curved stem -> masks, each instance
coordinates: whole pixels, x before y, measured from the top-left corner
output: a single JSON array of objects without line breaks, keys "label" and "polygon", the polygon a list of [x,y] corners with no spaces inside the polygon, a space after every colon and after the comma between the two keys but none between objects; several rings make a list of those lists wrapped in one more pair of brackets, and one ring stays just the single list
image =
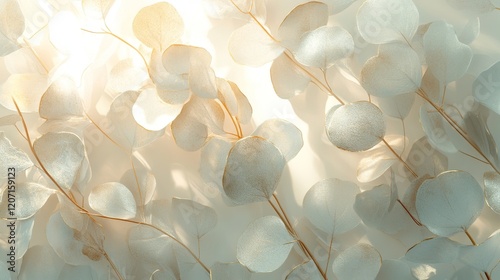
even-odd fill
[{"label": "curved stem", "polygon": [[404,161],[401,157],[392,147],[383,137],[381,140],[389,149],[398,159],[411,174],[416,178],[418,177],[417,173]]},{"label": "curved stem", "polygon": [[464,228],[464,232],[474,246],[477,246],[477,244],[473,237],[471,235],[466,228]]},{"label": "curved stem", "polygon": [[422,226],[422,223],[417,219],[413,215],[409,210],[403,203],[400,199],[397,199],[398,202],[403,208],[415,223],[418,226]]},{"label": "curved stem", "polygon": [[227,113],[231,120],[236,131],[236,135],[240,140],[243,136],[243,132],[241,126],[241,125],[238,120],[237,117],[232,116],[228,108],[225,103],[218,99],[219,102]]},{"label": "curved stem", "polygon": [[331,253],[333,241],[333,235],[332,233],[330,240],[328,252],[328,255],[325,268],[325,277],[327,274],[328,270],[331,257]]},{"label": "curved stem", "polygon": [[124,279],[114,263],[109,256],[103,249],[101,252],[104,256],[108,262],[111,266],[113,270],[119,279],[120,280],[124,280]]}]

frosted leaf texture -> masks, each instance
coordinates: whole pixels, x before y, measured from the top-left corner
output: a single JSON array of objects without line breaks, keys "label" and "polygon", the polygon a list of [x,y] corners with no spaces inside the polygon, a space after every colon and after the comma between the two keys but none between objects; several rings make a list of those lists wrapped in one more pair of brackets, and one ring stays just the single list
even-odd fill
[{"label": "frosted leaf texture", "polygon": [[246,204],[261,201],[269,200],[273,194],[277,186],[286,162],[284,157],[278,148],[269,141],[257,136],[252,136],[241,139],[237,142],[230,151],[228,156],[223,178],[223,188],[226,195],[238,204]]},{"label": "frosted leaf texture", "polygon": [[375,279],[376,276],[381,266],[382,258],[376,249],[372,245],[362,243],[353,246],[340,253],[334,260],[332,266],[332,270],[339,280],[354,280]]},{"label": "frosted leaf texture", "polygon": [[500,114],[500,85],[499,81],[500,73],[500,62],[497,62],[489,68],[481,73],[475,80],[472,86],[473,94],[475,100],[491,110],[497,114]]},{"label": "frosted leaf texture", "polygon": [[484,173],[484,194],[489,207],[497,213],[500,213],[500,175],[495,172],[491,171]]},{"label": "frosted leaf texture", "polygon": [[185,230],[190,234],[196,236],[194,237],[200,238],[208,232],[214,228],[217,222],[217,215],[214,209],[191,200],[185,199],[173,198],[172,205],[175,217],[178,222],[182,227]]},{"label": "frosted leaf texture", "polygon": [[288,161],[295,157],[302,147],[303,145],[302,132],[293,124],[287,121],[280,119],[272,119],[266,121],[259,126],[251,135],[260,136],[274,144],[281,152],[287,161]]},{"label": "frosted leaf texture", "polygon": [[253,272],[271,272],[277,269],[283,264],[294,245],[294,240],[285,227],[282,221],[277,216],[266,216],[256,220],[249,225],[238,241],[237,252],[237,257],[240,262]]},{"label": "frosted leaf texture", "polygon": [[353,208],[354,201],[356,196],[359,192],[359,187],[353,183],[336,179],[326,179],[313,185],[306,194],[303,201],[304,213],[306,217],[312,224],[326,233],[334,235],[343,233],[353,229],[359,224],[360,220]]},{"label": "frosted leaf texture", "polygon": [[[3,157],[0,157],[0,167],[3,170],[8,171],[8,168],[15,168],[16,172],[24,171],[34,165],[26,153],[22,150],[12,145],[10,140],[5,136],[4,132],[0,132],[0,153]],[[7,172],[0,173],[0,178],[5,178],[9,176]]]},{"label": "frosted leaf texture", "polygon": [[379,108],[371,103],[361,101],[332,108],[327,114],[326,119],[326,132],[329,140],[336,146],[341,149],[353,152],[363,151],[371,148],[381,141],[385,134],[386,129],[383,115]]},{"label": "frosted leaf texture", "polygon": [[425,180],[418,190],[416,200],[416,209],[421,222],[433,233],[440,236],[448,236],[468,228],[475,220],[478,217],[484,206],[483,190],[471,174],[461,171],[448,171],[438,175],[436,178]]},{"label": "frosted leaf texture", "polygon": [[415,5],[412,0],[403,0],[399,1],[387,0],[366,0],[359,9],[356,17],[358,29],[363,39],[372,44],[382,44],[394,41],[410,41],[417,30],[419,22],[419,13]]}]

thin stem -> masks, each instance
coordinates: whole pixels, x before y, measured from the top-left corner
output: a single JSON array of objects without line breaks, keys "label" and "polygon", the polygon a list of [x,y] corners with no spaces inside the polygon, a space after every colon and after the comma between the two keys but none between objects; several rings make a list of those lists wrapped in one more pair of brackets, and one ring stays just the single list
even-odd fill
[{"label": "thin stem", "polygon": [[417,173],[404,161],[401,157],[392,147],[383,137],[381,140],[389,149],[398,159],[411,174],[416,178],[418,177]]},{"label": "thin stem", "polygon": [[471,147],[475,149],[482,158],[493,168],[496,173],[500,174],[500,172],[497,168],[491,161],[472,140],[468,137],[466,133],[451,117],[447,115],[447,113],[443,111],[443,109],[439,107],[431,100],[427,97],[424,91],[420,89],[417,93],[420,97],[421,97],[427,102],[452,126]]},{"label": "thin stem", "polygon": [[221,102],[219,102],[225,110],[230,118],[236,131],[236,135],[240,140],[243,136],[243,134],[241,126],[237,118],[231,115],[231,114],[225,103],[219,100]]},{"label": "thin stem", "polygon": [[269,33],[269,32],[261,22],[250,12],[247,13],[259,26],[273,41],[278,42],[279,42],[273,35]]},{"label": "thin stem", "polygon": [[124,280],[124,279],[114,263],[109,256],[103,249],[101,253],[104,255],[104,256],[108,262],[111,266],[113,270],[119,279],[120,280]]},{"label": "thin stem", "polygon": [[38,55],[32,47],[28,40],[27,41],[24,37],[23,40],[26,45],[27,45],[29,49],[33,54],[37,60],[47,73],[49,73],[48,67],[46,66]]},{"label": "thin stem", "polygon": [[328,255],[325,267],[325,277],[328,271],[331,255],[332,246],[333,242],[333,235],[332,233],[330,240],[328,252]]},{"label": "thin stem", "polygon": [[444,104],[446,93],[447,87],[448,86],[444,85],[443,96],[442,94],[441,104],[441,108]]},{"label": "thin stem", "polygon": [[86,116],[97,129],[107,138],[114,144],[125,152],[130,152],[130,151],[118,143],[113,139],[92,119],[88,113],[84,112]]},{"label": "thin stem", "polygon": [[398,202],[403,208],[415,223],[418,226],[422,226],[422,223],[417,219],[413,215],[409,210],[403,203],[400,199],[397,199]]},{"label": "thin stem", "polygon": [[488,165],[488,162],[487,162],[476,157],[472,155],[462,151],[458,151],[461,153],[474,159],[478,161]]},{"label": "thin stem", "polygon": [[210,274],[210,270],[197,256],[192,250],[174,236],[158,227],[154,225],[143,222],[112,217],[106,216],[101,214],[89,213],[88,214],[90,215],[101,218],[115,221],[119,221],[138,225],[143,225],[154,229],[167,236],[180,245],[189,252],[190,255],[202,266],[206,272]]},{"label": "thin stem", "polygon": [[477,246],[477,244],[473,237],[471,235],[468,231],[468,230],[464,228],[464,232],[474,246]]},{"label": "thin stem", "polygon": [[293,229],[291,227],[287,221],[283,216],[282,214],[273,203],[269,200],[268,201],[269,203],[275,212],[278,216],[283,222],[288,231],[293,235],[294,233]]},{"label": "thin stem", "polygon": [[131,165],[133,172],[137,188],[139,195],[140,204],[139,209],[141,217],[144,218],[144,205],[145,201],[143,199],[141,187],[137,173],[134,162],[132,154],[131,153],[130,159]]}]

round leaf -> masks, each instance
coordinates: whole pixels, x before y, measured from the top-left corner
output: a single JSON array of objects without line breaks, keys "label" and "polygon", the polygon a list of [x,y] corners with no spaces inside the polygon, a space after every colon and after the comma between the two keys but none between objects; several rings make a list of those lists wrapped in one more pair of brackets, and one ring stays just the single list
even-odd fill
[{"label": "round leaf", "polygon": [[326,179],[313,185],[304,197],[303,205],[305,215],[312,224],[323,231],[330,234],[340,234],[348,231],[354,228],[359,224],[360,220],[353,208],[356,195],[360,192],[357,185],[353,183],[336,179]]},{"label": "round leaf", "polygon": [[485,186],[484,192],[486,200],[490,208],[495,212],[500,214],[500,175],[495,172],[492,171],[484,173],[484,188]]},{"label": "round leaf", "polygon": [[290,272],[285,279],[286,280],[320,280],[324,279],[312,260],[305,263],[301,264],[297,266]]},{"label": "round leaf", "polygon": [[226,195],[238,204],[244,204],[268,200],[270,199],[276,188],[286,162],[280,150],[270,142],[258,136],[252,136],[241,139],[237,142],[230,151],[228,157],[223,177],[223,187]]},{"label": "round leaf", "polygon": [[[55,191],[47,188],[39,184],[35,183],[18,183],[16,186],[15,196],[16,198],[16,208],[15,212],[17,219],[26,219],[31,217],[45,204],[47,200]],[[2,210],[5,209],[5,213],[2,217],[9,217],[9,216],[6,210],[8,209],[7,204],[8,198],[7,196],[8,192],[4,190],[2,201],[0,204]]]},{"label": "round leaf", "polygon": [[217,215],[214,209],[191,200],[183,199],[173,198],[172,202],[172,206],[174,210],[174,214],[176,219],[185,231],[186,230],[189,234],[196,236],[194,237],[200,238],[208,232],[214,228],[217,222]]},{"label": "round leaf", "polygon": [[8,168],[15,168],[16,172],[21,172],[33,166],[33,164],[26,153],[22,150],[13,146],[8,138],[6,138],[4,132],[0,132],[0,154],[2,155],[0,158],[0,166],[1,170],[5,170],[4,172],[0,173],[0,178],[5,178],[9,175],[6,171],[8,171]]},{"label": "round leaf", "polygon": [[359,9],[356,18],[359,31],[364,40],[373,44],[382,44],[394,41],[410,41],[417,30],[419,22],[419,15],[418,10],[412,0],[401,0],[397,1],[389,0],[366,0]]},{"label": "round leaf", "polygon": [[126,219],[135,217],[136,213],[136,204],[133,195],[127,187],[117,182],[109,182],[97,186],[91,190],[88,200],[90,207],[96,211],[104,215],[119,218]]},{"label": "round leaf", "polygon": [[266,121],[259,126],[251,135],[259,136],[270,141],[272,143],[279,149],[287,161],[295,157],[302,147],[303,145],[302,132],[293,124],[287,121],[280,119],[272,119]]},{"label": "round leaf", "polygon": [[373,147],[383,139],[386,130],[383,115],[379,108],[371,103],[363,101],[344,105],[338,107],[334,107],[327,113],[326,120],[326,133],[331,143],[341,149],[354,152],[367,150]]},{"label": "round leaf", "polygon": [[454,81],[463,76],[467,70],[472,59],[472,51],[470,47],[464,44],[459,41],[455,32],[453,26],[443,21],[436,21],[430,25],[423,39],[423,43],[426,59],[429,69],[436,78],[442,82],[447,83]]},{"label": "round leaf", "polygon": [[381,257],[377,250],[372,246],[368,244],[357,244],[340,253],[334,260],[332,265],[332,269],[338,280],[357,280],[374,279],[379,271],[382,261]]},{"label": "round leaf", "polygon": [[472,87],[475,100],[490,109],[495,113],[500,114],[500,84],[497,79],[500,75],[500,61],[497,62],[488,69],[482,72],[476,79],[473,83]]},{"label": "round leaf", "polygon": [[182,109],[182,105],[180,104],[173,105],[165,102],[160,98],[155,89],[146,89],[141,92],[132,108],[132,113],[136,122],[146,130],[157,131],[162,130],[178,116]]},{"label": "round leaf", "polygon": [[405,255],[404,259],[410,261],[414,263],[423,263],[427,264],[444,263],[453,263],[458,258],[460,249],[463,245],[460,244],[445,237],[438,237],[433,239],[425,240],[411,248]]},{"label": "round leaf", "polygon": [[297,61],[307,66],[315,67],[325,69],[329,68],[337,61],[351,55],[354,50],[354,42],[350,33],[341,27],[333,27],[323,26],[307,33],[302,36],[298,45],[294,52],[295,57]]},{"label": "round leaf", "polygon": [[133,30],[136,37],[143,43],[149,47],[157,50],[162,51],[181,37],[184,31],[184,25],[182,19],[174,7],[170,4],[166,2],[161,2],[145,7],[140,10],[134,19],[133,24]]},{"label": "round leaf", "polygon": [[418,190],[416,200],[416,209],[421,222],[432,232],[437,235],[444,236],[449,236],[457,232],[467,229],[475,220],[478,217],[484,206],[484,199],[482,189],[473,176],[468,173],[461,171],[448,171],[442,173],[435,178],[427,180],[422,184]]},{"label": "round leaf", "polygon": [[285,53],[276,58],[273,62],[270,69],[270,74],[274,90],[279,97],[286,99],[293,97],[305,91],[307,87],[311,80],[305,73],[305,72],[294,63],[292,61]]},{"label": "round leaf", "polygon": [[78,176],[78,172],[82,164],[85,155],[84,146],[82,142],[78,136],[72,133],[63,132],[61,133],[56,133],[48,132],[33,142],[33,146],[42,164],[61,187],[66,189],[70,189]]},{"label": "round leaf", "polygon": [[279,268],[285,261],[294,245],[295,240],[289,233],[281,220],[275,216],[265,216],[256,220],[249,225],[238,241],[237,250],[237,257],[241,264],[245,265],[249,270],[256,272],[271,272]]},{"label": "round leaf", "polygon": [[76,86],[72,80],[66,78],[62,78],[53,82],[42,97],[40,103],[39,112],[41,117],[45,119],[66,119],[75,116],[83,116],[83,106],[80,98],[76,90]]}]

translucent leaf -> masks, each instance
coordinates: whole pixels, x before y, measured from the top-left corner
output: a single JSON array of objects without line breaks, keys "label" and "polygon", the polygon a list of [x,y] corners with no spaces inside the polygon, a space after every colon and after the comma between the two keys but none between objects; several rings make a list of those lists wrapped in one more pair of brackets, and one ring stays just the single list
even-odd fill
[{"label": "translucent leaf", "polygon": [[13,97],[18,105],[21,112],[38,112],[41,97],[48,87],[48,76],[35,73],[30,73],[28,74],[13,74],[3,83],[0,89],[0,104],[12,111],[16,111],[16,108],[12,100]]},{"label": "translucent leaf", "polygon": [[423,176],[427,174],[431,176],[436,176],[442,172],[448,170],[448,158],[443,154],[439,151],[433,148],[430,144],[427,137],[424,136],[415,142],[412,146],[406,160],[408,164],[419,176]]},{"label": "translucent leaf", "polygon": [[334,273],[339,280],[356,280],[375,279],[382,263],[382,258],[376,249],[372,246],[368,244],[364,244],[360,243],[348,248],[337,256],[334,260],[332,265],[332,269]]},{"label": "translucent leaf", "polygon": [[328,20],[328,6],[324,3],[312,1],[297,6],[288,14],[280,25],[278,31],[278,37],[284,44],[293,48],[302,35],[307,32],[311,31],[327,24]]},{"label": "translucent leaf", "polygon": [[[15,191],[16,202],[15,216],[18,220],[22,219],[26,219],[31,217],[44,205],[47,200],[55,191],[47,188],[39,184],[29,182],[31,183],[17,183]],[[10,217],[10,216],[7,210],[8,209],[7,204],[7,191],[4,191],[2,202],[0,205],[5,207],[0,208],[5,210],[3,217]]]},{"label": "translucent leaf", "polygon": [[176,278],[172,271],[168,270],[156,270],[151,276],[149,279],[150,280],[177,280],[177,276]]},{"label": "translucent leaf", "polygon": [[133,23],[133,30],[136,37],[148,47],[161,51],[165,50],[171,44],[180,39],[184,31],[184,24],[182,19],[175,8],[170,4],[166,2],[160,2],[155,4],[142,8],[135,17]]},{"label": "translucent leaf", "polygon": [[39,113],[41,118],[48,119],[66,119],[75,116],[83,116],[83,106],[79,95],[77,91],[75,83],[71,80],[67,78],[60,78],[52,83],[42,97],[40,101]]},{"label": "translucent leaf", "polygon": [[236,84],[230,81],[227,81],[223,79],[218,79],[217,85],[219,93],[218,92],[218,97],[221,102],[223,102],[231,115],[238,118],[241,123],[248,123],[251,119],[253,110],[246,96],[244,95]]},{"label": "translucent leaf", "polygon": [[336,14],[341,12],[346,9],[352,4],[357,1],[355,0],[331,0],[329,2],[333,8],[333,9],[331,12],[331,14]]},{"label": "translucent leaf", "polygon": [[454,7],[458,9],[463,10],[470,12],[479,14],[488,12],[492,11],[496,8],[495,7],[491,1],[492,0],[448,0],[447,2]]},{"label": "translucent leaf", "polygon": [[305,75],[304,71],[300,68],[285,54],[281,54],[279,57],[274,60],[271,66],[270,70],[270,74],[274,90],[279,97],[286,99],[293,97],[305,91],[306,88],[310,82],[310,78]]},{"label": "translucent leaf", "polygon": [[155,229],[142,225],[138,225],[131,228],[128,235],[128,247],[132,256],[136,259],[146,263],[165,265],[175,261],[175,257],[173,249],[173,240]]},{"label": "translucent leaf", "polygon": [[61,280],[71,279],[74,280],[83,280],[94,279],[94,277],[97,277],[96,272],[91,268],[92,267],[87,265],[81,266],[75,266],[67,264],[63,267],[58,279]]},{"label": "translucent leaf", "polygon": [[460,244],[445,237],[438,237],[436,238],[428,239],[421,242],[409,249],[404,258],[406,260],[416,263],[434,264],[437,263],[453,263],[458,259],[460,250],[463,245]]},{"label": "translucent leaf", "polygon": [[479,113],[467,112],[464,118],[465,129],[468,135],[472,140],[479,148],[496,166],[500,165],[498,154],[497,146],[493,137],[486,123],[486,119],[482,117]]},{"label": "translucent leaf", "polygon": [[82,7],[85,14],[87,16],[91,18],[99,19],[103,19],[107,16],[106,15],[114,1],[115,0],[82,0]]},{"label": "translucent leaf", "polygon": [[156,86],[159,97],[165,102],[171,104],[183,104],[187,102],[191,95],[188,78],[184,75],[171,73],[166,70],[163,64],[162,58],[163,54],[158,51],[152,50],[149,66],[149,70],[150,76]]},{"label": "translucent leaf", "polygon": [[284,280],[322,280],[323,278],[313,261],[308,261],[293,268],[293,270],[287,276]]},{"label": "translucent leaf", "polygon": [[288,161],[295,157],[302,147],[303,146],[302,133],[295,125],[289,122],[282,119],[272,119],[266,121],[259,126],[251,135],[260,136],[274,144],[281,152],[287,161]]},{"label": "translucent leaf", "polygon": [[191,91],[199,96],[203,98],[217,98],[217,89],[215,73],[210,67],[212,59],[211,55],[203,48],[184,45],[172,45],[163,53],[162,57],[163,65],[168,72],[175,74],[188,74],[188,80]]},{"label": "translucent leaf", "polygon": [[500,84],[497,79],[500,75],[500,61],[497,62],[488,69],[482,72],[476,79],[473,83],[472,87],[475,100],[491,110],[497,114],[500,114]]},{"label": "translucent leaf", "polygon": [[361,72],[361,84],[367,92],[373,95],[383,97],[391,97],[407,93],[413,93],[420,87],[422,76],[422,72],[419,58],[413,49],[406,45],[397,43],[387,44],[379,46],[378,55],[369,59],[365,64]]},{"label": "translucent leaf", "polygon": [[[120,179],[120,183],[126,186],[131,192],[135,199],[137,205],[141,206],[145,205],[151,201],[155,192],[157,184],[156,178],[152,172],[144,168],[136,168],[135,171],[132,169],[127,170]],[[138,193],[140,188],[140,194]],[[140,199],[142,196],[142,202]]]},{"label": "translucent leaf", "polygon": [[411,273],[410,268],[404,261],[387,259],[388,260],[384,260],[377,276],[375,279],[377,280],[396,279],[415,279]]},{"label": "translucent leaf", "polygon": [[423,41],[426,59],[429,69],[438,80],[445,83],[449,83],[458,79],[464,75],[468,68],[472,58],[472,52],[470,47],[460,42],[455,33],[453,26],[443,21],[436,21],[430,25],[428,30],[424,36]]},{"label": "translucent leaf", "polygon": [[286,161],[279,149],[270,142],[257,136],[252,136],[241,139],[237,142],[230,151],[228,157],[223,177],[223,187],[226,195],[238,204],[244,204],[269,200],[274,192],[283,171]]},{"label": "translucent leaf", "polygon": [[483,190],[471,174],[461,171],[448,171],[442,173],[435,178],[427,180],[422,184],[418,190],[416,200],[416,208],[421,222],[432,232],[437,235],[444,236],[448,236],[468,228],[475,220],[478,217],[484,206]]},{"label": "translucent leaf", "polygon": [[25,27],[25,20],[17,0],[5,0],[0,3],[0,56],[4,56],[9,54],[20,48],[20,46],[17,42],[18,38],[23,34]]},{"label": "translucent leaf", "polygon": [[500,232],[497,231],[485,241],[477,246],[463,246],[460,252],[460,259],[467,264],[481,271],[490,273],[498,264],[500,259]]},{"label": "translucent leaf", "polygon": [[394,41],[401,41],[403,42],[411,40],[418,27],[419,21],[419,12],[412,0],[393,1],[389,0],[368,0],[360,7],[356,16],[358,29],[364,40],[373,44],[382,44]]},{"label": "translucent leaf", "polygon": [[30,247],[23,258],[23,262],[19,274],[18,279],[21,280],[44,279],[57,279],[58,276],[64,265],[64,261],[59,258],[59,257],[49,245],[34,245],[36,246]]},{"label": "translucent leaf", "polygon": [[190,151],[194,151],[199,149],[204,145],[207,140],[209,131],[218,134],[224,133],[222,129],[224,122],[224,112],[221,107],[216,101],[197,98],[194,95],[189,102],[185,104],[180,114],[172,123],[172,133],[177,145],[183,149]]},{"label": "translucent leaf", "polygon": [[331,143],[341,149],[353,152],[368,150],[381,141],[385,134],[386,129],[383,115],[378,107],[368,102],[362,101],[331,108],[326,117],[326,133]]},{"label": "translucent leaf", "polygon": [[84,146],[80,138],[76,134],[64,132],[58,133],[49,132],[34,141],[33,146],[41,162],[47,170],[48,172],[62,188],[69,190],[73,185],[78,175],[78,172],[82,164],[85,154]]},{"label": "translucent leaf", "polygon": [[353,229],[359,224],[360,220],[353,208],[354,201],[356,196],[359,192],[359,187],[353,183],[336,179],[328,179],[318,182],[312,186],[306,194],[303,201],[303,208],[305,217],[315,226],[325,232],[334,235],[343,233]]},{"label": "translucent leaf", "polygon": [[94,187],[89,194],[88,201],[90,207],[101,214],[116,218],[126,219],[135,217],[136,213],[136,206],[135,199],[129,189],[125,186],[116,182],[108,182]]},{"label": "translucent leaf", "polygon": [[5,126],[14,125],[19,121],[21,120],[20,116],[17,114],[12,114],[6,116],[0,117],[0,126]]},{"label": "translucent leaf", "polygon": [[[432,177],[428,175],[424,175],[422,176],[417,178],[411,181],[410,186],[407,188],[403,198],[403,202],[406,208],[412,215],[418,219],[418,213],[417,213],[415,204],[416,202],[416,198],[418,190],[424,181],[431,178]],[[431,176],[433,177],[437,176],[437,173],[435,176]]]},{"label": "translucent leaf", "polygon": [[217,262],[210,268],[211,274],[211,280],[230,280],[234,279],[245,280],[250,280],[251,274],[249,270],[245,267],[239,263],[223,263]]},{"label": "translucent leaf", "polygon": [[408,94],[404,94],[388,97],[377,97],[379,107],[384,113],[384,114],[395,118],[404,119],[408,116],[413,106],[415,99],[415,94],[411,93],[406,93]]},{"label": "translucent leaf", "polygon": [[260,66],[273,60],[281,54],[285,50],[279,44],[271,39],[257,24],[252,22],[245,25],[234,31],[229,38],[229,51],[232,57],[237,63],[250,66]]},{"label": "translucent leaf", "polygon": [[182,109],[182,104],[172,105],[163,101],[159,96],[154,88],[150,88],[142,91],[132,107],[132,113],[136,122],[147,130],[155,131],[159,131],[165,128],[169,124],[178,116]]},{"label": "translucent leaf", "polygon": [[341,27],[333,27],[323,26],[306,33],[302,36],[298,45],[294,51],[294,55],[297,61],[304,65],[324,69],[331,67],[336,62],[351,55],[354,51],[354,42],[350,33]]},{"label": "translucent leaf", "polygon": [[407,215],[398,204],[395,204],[390,211],[390,207],[394,202],[390,199],[393,199],[393,191],[390,185],[381,185],[373,188],[373,189],[357,194],[353,207],[354,209],[365,225],[385,232],[391,234],[398,232],[402,228],[409,225],[410,221]]},{"label": "translucent leaf", "polygon": [[129,148],[138,148],[146,145],[152,142],[164,134],[164,130],[154,131],[148,130],[139,125],[134,118],[133,111],[133,107],[137,100],[140,94],[139,92],[131,91],[127,91],[118,96],[114,99],[106,116],[111,122],[110,128],[106,132],[111,136],[113,140],[122,145]]},{"label": "translucent leaf", "polygon": [[46,234],[48,242],[60,258],[64,260],[67,264],[78,265],[86,264],[90,261],[83,253],[83,249],[85,245],[82,241],[77,239],[81,234],[66,225],[59,212],[55,212],[50,218],[46,227]]},{"label": "translucent leaf", "polygon": [[486,201],[491,209],[496,212],[500,214],[500,176],[498,173],[491,171],[484,173],[484,193]]},{"label": "translucent leaf", "polygon": [[217,222],[217,215],[214,209],[191,200],[185,199],[173,198],[172,201],[173,213],[176,219],[180,226],[190,234],[198,238],[198,239],[202,237],[216,226]]},{"label": "translucent leaf", "polygon": [[33,166],[32,162],[26,153],[22,150],[16,147],[12,146],[11,141],[5,136],[4,132],[0,132],[0,154],[2,155],[0,158],[0,168],[5,171],[0,173],[0,178],[7,178],[8,174],[9,168],[14,168],[16,172],[21,172]]},{"label": "translucent leaf", "polygon": [[[22,259],[24,255],[27,251],[32,238],[33,230],[34,226],[35,216],[27,219],[14,221],[16,222],[14,228],[12,228],[11,223],[14,222],[13,220],[5,220],[3,225],[0,229],[0,240],[2,241],[0,244],[2,253],[6,255],[5,261],[10,261],[10,256],[7,255],[10,253],[10,246],[15,246],[15,259],[18,260]],[[2,219],[9,218],[13,218],[10,215],[6,217],[2,214]],[[5,209],[8,208],[6,204],[1,206]],[[5,243],[5,252],[2,248]],[[17,213],[17,201],[16,204],[16,215]],[[15,233],[10,233],[14,229]],[[17,266],[16,269],[17,272]]]},{"label": "translucent leaf", "polygon": [[[368,151],[366,153],[360,161],[357,168],[357,180],[360,182],[370,182],[378,178],[384,174],[389,168],[399,161],[399,160],[388,148],[384,143],[378,143],[375,147]],[[386,140],[391,147],[399,154],[402,154],[406,140],[406,139],[400,136],[390,135],[386,137]]]},{"label": "translucent leaf", "polygon": [[[114,93],[121,93],[130,90],[139,90],[147,78],[147,73],[142,69],[134,65],[132,59],[124,59],[115,64],[109,73],[106,85],[106,91]],[[100,1],[98,0],[92,0],[95,1]]]},{"label": "translucent leaf", "polygon": [[434,147],[445,153],[455,153],[458,151],[454,144],[451,142],[450,137],[446,134],[445,125],[447,125],[445,120],[443,118],[438,112],[434,111],[427,106],[423,105],[420,110],[420,121],[422,125],[423,129],[426,134],[428,138],[428,142]]},{"label": "translucent leaf", "polygon": [[464,28],[459,36],[460,43],[461,42],[465,44],[470,44],[479,36],[480,32],[480,21],[478,17],[477,17],[468,21]]},{"label": "translucent leaf", "polygon": [[220,137],[213,137],[204,146],[201,151],[200,167],[199,171],[201,176],[205,182],[211,186],[216,185],[219,189],[219,190],[223,191],[222,184],[222,180],[229,152],[233,145],[227,139]]},{"label": "translucent leaf", "polygon": [[249,224],[245,231],[238,240],[237,253],[237,257],[241,264],[242,264],[252,271],[257,272],[271,272],[279,268],[285,261],[294,245],[295,241],[286,228],[282,221],[277,216],[266,216],[260,218]]}]

